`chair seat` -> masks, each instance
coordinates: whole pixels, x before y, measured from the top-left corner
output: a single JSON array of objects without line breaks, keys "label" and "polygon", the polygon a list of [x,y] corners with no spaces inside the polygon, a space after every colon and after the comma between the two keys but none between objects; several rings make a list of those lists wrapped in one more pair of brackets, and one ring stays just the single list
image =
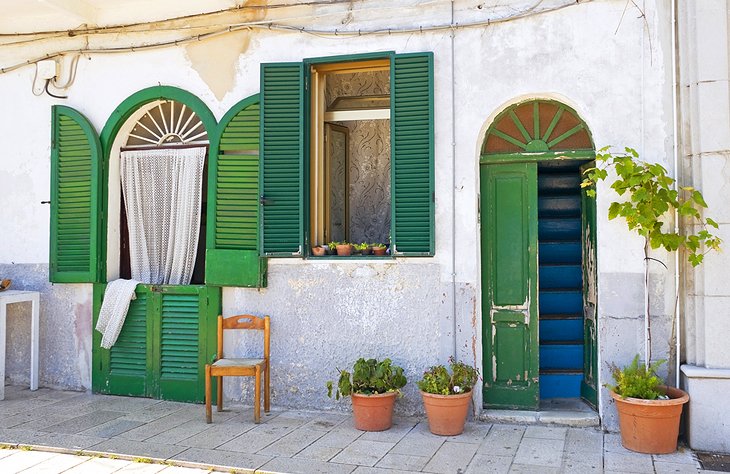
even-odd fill
[{"label": "chair seat", "polygon": [[216,361],[211,365],[214,367],[254,367],[258,365],[264,365],[266,359],[246,358],[224,358]]}]

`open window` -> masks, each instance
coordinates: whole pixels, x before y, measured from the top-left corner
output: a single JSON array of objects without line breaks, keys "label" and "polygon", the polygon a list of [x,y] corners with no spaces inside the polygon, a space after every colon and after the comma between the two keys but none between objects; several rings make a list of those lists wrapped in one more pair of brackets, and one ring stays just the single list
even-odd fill
[{"label": "open window", "polygon": [[310,228],[310,244],[319,245],[334,241],[381,243],[389,244],[391,221],[391,193],[390,60],[380,60],[312,65],[311,69]]}]

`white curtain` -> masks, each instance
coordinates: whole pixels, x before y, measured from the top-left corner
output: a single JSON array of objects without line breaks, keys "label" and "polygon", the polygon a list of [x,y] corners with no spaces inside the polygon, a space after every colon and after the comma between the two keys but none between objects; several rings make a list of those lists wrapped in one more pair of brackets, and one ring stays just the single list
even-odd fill
[{"label": "white curtain", "polygon": [[185,285],[190,283],[196,258],[200,225],[200,215],[203,171],[206,151],[204,147],[124,151],[121,155],[121,181],[128,222],[131,278],[143,283]]}]

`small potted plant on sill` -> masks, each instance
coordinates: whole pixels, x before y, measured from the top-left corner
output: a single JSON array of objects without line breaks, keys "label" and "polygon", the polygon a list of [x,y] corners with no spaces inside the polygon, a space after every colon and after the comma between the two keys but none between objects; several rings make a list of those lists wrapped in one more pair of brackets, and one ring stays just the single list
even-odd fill
[{"label": "small potted plant on sill", "polygon": [[387,248],[385,244],[379,243],[374,243],[372,244],[371,244],[373,252],[374,255],[379,256],[383,256],[386,254],[386,250]]},{"label": "small potted plant on sill", "polygon": [[[348,242],[345,241],[341,242],[334,242],[336,250],[337,256],[351,256],[353,249],[353,245]],[[333,245],[330,243],[330,247]]]},{"label": "small potted plant on sill", "polygon": [[373,251],[373,250],[370,244],[364,242],[359,244],[354,244],[355,250],[359,251],[362,255],[372,255]]},{"label": "small potted plant on sill", "polygon": [[[389,429],[392,425],[392,417],[395,398],[400,395],[400,390],[407,382],[402,368],[393,364],[389,358],[382,360],[359,358],[354,365],[352,374],[345,370],[338,370],[340,375],[334,395],[337,400],[342,396],[351,396],[355,428],[364,431],[383,431]],[[329,397],[333,396],[334,383],[328,380],[327,387]]]},{"label": "small potted plant on sill", "polygon": [[328,246],[323,245],[319,245],[312,248],[312,254],[317,257],[324,256],[326,255],[327,247]]},{"label": "small potted plant on sill", "polygon": [[676,451],[680,420],[683,407],[689,400],[688,394],[680,389],[662,385],[660,379],[656,374],[657,368],[666,361],[661,360],[647,366],[639,363],[639,355],[637,354],[630,365],[622,368],[611,365],[612,374],[616,385],[604,385],[609,389],[618,411],[622,445],[629,450],[649,454],[668,454]]},{"label": "small potted plant on sill", "polygon": [[417,384],[421,392],[430,430],[433,434],[447,436],[455,436],[463,432],[470,402],[472,397],[472,388],[477,383],[479,374],[477,369],[461,362],[456,361],[453,356],[449,360],[451,374],[444,365],[434,366],[424,373],[423,377]]}]

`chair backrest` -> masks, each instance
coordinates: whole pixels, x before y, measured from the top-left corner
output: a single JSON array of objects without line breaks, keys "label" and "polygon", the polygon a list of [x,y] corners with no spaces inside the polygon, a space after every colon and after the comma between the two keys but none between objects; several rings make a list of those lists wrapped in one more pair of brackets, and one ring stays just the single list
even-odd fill
[{"label": "chair backrest", "polygon": [[270,320],[269,316],[260,317],[247,314],[243,314],[224,318],[220,314],[218,317],[218,336],[217,359],[223,358],[223,329],[243,329],[264,330],[264,359],[269,360],[270,336]]}]

